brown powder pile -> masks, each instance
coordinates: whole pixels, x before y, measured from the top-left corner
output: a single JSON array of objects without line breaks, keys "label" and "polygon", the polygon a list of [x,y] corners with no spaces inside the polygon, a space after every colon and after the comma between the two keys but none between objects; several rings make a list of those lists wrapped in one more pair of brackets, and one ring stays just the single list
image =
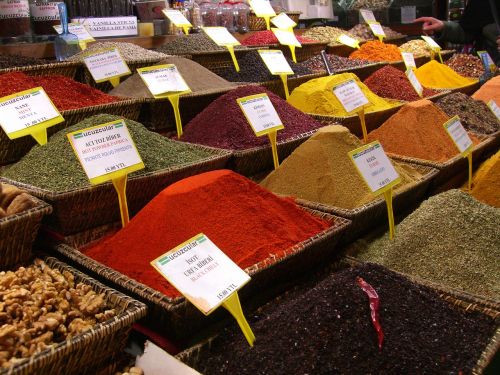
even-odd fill
[{"label": "brown powder pile", "polygon": [[[347,128],[337,125],[322,128],[307,141],[300,146],[286,159],[282,163],[279,168],[267,176],[260,184],[266,188],[276,193],[292,196],[311,201],[348,209],[353,209],[376,199],[358,173],[348,155],[349,152],[363,145],[359,139],[349,132]],[[419,179],[422,175],[409,166],[395,163],[396,170],[403,180],[396,190]]]},{"label": "brown powder pile", "polygon": [[[194,61],[181,57],[172,56],[161,61],[158,65],[171,64],[175,65],[192,92],[201,92],[234,88],[236,85],[227,81]],[[111,91],[110,95],[125,97],[146,98],[154,98],[139,75],[137,73],[127,79]]]},{"label": "brown powder pile", "polygon": [[[370,142],[378,139],[382,144],[386,152],[421,159],[440,162],[444,162],[452,158],[458,154],[458,150],[442,125],[450,118],[443,111],[427,99],[425,99],[405,104],[398,112],[392,116],[379,128],[369,133],[368,137]],[[480,143],[475,136],[469,134],[474,143]]]}]

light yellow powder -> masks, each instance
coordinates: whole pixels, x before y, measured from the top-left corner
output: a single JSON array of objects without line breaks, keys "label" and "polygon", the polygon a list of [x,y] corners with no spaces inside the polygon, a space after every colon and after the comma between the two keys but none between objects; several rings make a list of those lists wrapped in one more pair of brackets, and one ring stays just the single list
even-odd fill
[{"label": "light yellow powder", "polygon": [[432,60],[427,63],[419,67],[415,72],[418,79],[423,86],[428,88],[447,89],[459,88],[471,85],[478,81],[461,76],[449,67],[434,60]]},{"label": "light yellow powder", "polygon": [[354,79],[370,102],[365,108],[365,112],[374,112],[391,108],[396,105],[398,105],[387,101],[373,93],[368,87],[363,84],[355,74],[351,73],[345,73],[324,77],[311,80],[294,89],[288,100],[289,104],[302,111],[308,113],[340,117],[345,117],[352,114],[346,112],[343,106],[333,93],[333,88],[339,84],[350,79]]}]

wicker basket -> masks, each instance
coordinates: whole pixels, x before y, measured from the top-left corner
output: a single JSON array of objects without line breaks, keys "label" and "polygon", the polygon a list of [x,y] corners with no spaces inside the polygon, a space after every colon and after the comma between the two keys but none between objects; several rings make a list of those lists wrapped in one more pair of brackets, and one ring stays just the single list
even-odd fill
[{"label": "wicker basket", "polygon": [[62,272],[67,271],[74,275],[76,283],[82,282],[90,286],[98,293],[104,293],[107,303],[118,312],[118,316],[103,323],[97,324],[92,328],[84,333],[75,336],[16,364],[10,368],[0,370],[0,374],[6,374],[25,375],[29,374],[46,375],[86,374],[93,375],[104,368],[109,363],[109,359],[122,352],[126,344],[133,323],[137,321],[146,315],[146,305],[105,286],[54,258],[49,257],[45,259],[47,265]]},{"label": "wicker basket", "polygon": [[[117,195],[111,182],[99,185],[91,186],[60,192],[54,192],[0,177],[1,181],[17,186],[35,196],[52,204],[54,211],[53,215],[46,217],[43,224],[58,233],[66,235],[79,232],[105,224],[111,223],[120,220],[120,216]],[[194,147],[208,151],[211,155],[206,159],[129,178],[127,184],[127,198],[130,217],[135,214],[160,192],[169,185],[181,179],[200,173],[212,170],[224,168],[231,154],[223,150],[194,145]]]},{"label": "wicker basket", "polygon": [[[187,301],[184,297],[170,298],[155,290],[103,265],[64,243],[54,248],[57,254],[74,263],[80,268],[84,269],[109,284],[144,302],[148,305],[148,317],[146,323],[160,332],[168,332],[169,337],[186,338],[198,332],[205,327],[223,318],[227,318],[228,314],[221,309],[206,317]],[[252,281],[240,291],[240,298],[253,304],[259,305],[269,298],[268,293],[274,295],[283,291],[283,283],[292,282],[300,274],[306,272],[309,268],[326,260],[329,256],[333,256],[337,250],[335,245],[349,227],[349,220],[311,210],[305,209],[315,216],[330,221],[333,225],[324,231],[288,249],[284,257],[279,259],[272,255],[268,258],[244,270],[252,277]]]},{"label": "wicker basket", "polygon": [[6,269],[25,262],[32,256],[32,245],[37,235],[42,218],[52,212],[52,207],[46,203],[34,197],[31,198],[36,205],[34,207],[21,213],[13,215],[0,219],[0,269]]},{"label": "wicker basket", "polygon": [[[303,43],[301,48],[297,47],[295,51],[296,58],[298,63],[302,62],[310,58],[320,54],[320,52],[326,49],[327,43],[325,42],[310,42],[306,43]],[[285,45],[277,44],[266,44],[268,45],[254,46],[251,47],[262,49],[266,49],[281,50],[287,59],[292,59],[291,52],[289,46]]]},{"label": "wicker basket", "polygon": [[[249,30],[252,31],[259,31],[266,30],[267,26],[264,18],[258,17],[256,15],[253,11],[250,11],[248,18],[248,22]],[[286,12],[287,16],[289,17],[297,24],[299,23],[299,19],[302,12],[298,11],[289,11],[291,12]]]},{"label": "wicker basket", "polygon": [[450,89],[451,92],[458,92],[463,93],[467,95],[471,95],[479,89],[481,85],[481,84],[479,81],[463,87]]},{"label": "wicker basket", "polygon": [[[101,105],[63,111],[61,113],[65,121],[48,129],[48,136],[52,135],[60,130],[75,124],[89,117],[103,113],[120,116],[129,119],[134,120],[138,119],[141,107],[143,101],[135,99],[130,99]],[[26,154],[33,146],[37,144],[33,138],[28,136],[12,140],[8,138],[4,131],[0,127],[0,165],[4,165],[16,162]]]},{"label": "wicker basket", "polygon": [[12,72],[22,72],[28,75],[33,76],[46,76],[61,75],[73,79],[82,63],[78,62],[58,62],[56,63],[51,63],[40,65],[33,65],[29,66],[0,69],[0,74]]},{"label": "wicker basket", "polygon": [[[348,243],[356,239],[378,225],[387,222],[387,207],[383,196],[379,196],[375,200],[364,205],[353,209],[348,209],[305,200],[301,199],[297,199],[297,203],[306,207],[346,218],[352,221],[352,224],[348,234],[343,239],[344,243]],[[422,201],[426,195],[432,182],[437,176],[439,171],[435,168],[409,163],[402,163],[410,166],[422,174],[422,177],[414,183],[402,187],[394,191],[393,200],[393,210],[394,214],[400,213]]]},{"label": "wicker basket", "polygon": [[[189,52],[189,54],[179,54],[179,56],[191,59],[201,65],[210,70],[214,67],[224,66],[225,67],[235,67],[230,54],[227,50],[222,50],[220,51],[194,52]],[[256,48],[243,46],[240,48],[235,48],[234,50],[236,58],[239,61],[248,52],[256,50]]]},{"label": "wicker basket", "polygon": [[[436,289],[429,285],[424,286],[436,292],[439,297],[450,304],[461,310],[477,312],[490,317],[498,321],[500,320],[500,307],[497,303],[495,306],[487,305],[480,300],[472,299],[467,296],[448,290]],[[500,328],[497,329],[487,345],[481,353],[475,366],[472,372],[473,375],[479,375],[483,374],[485,369],[492,361],[500,347]],[[211,343],[217,338],[216,334],[198,344],[176,355],[176,358],[191,367],[197,367],[198,359],[203,352],[210,349]],[[329,266],[329,272],[337,272],[348,267],[356,267],[360,262],[348,257]],[[267,304],[267,306],[276,305],[285,297],[290,293],[293,297],[294,290],[291,290]],[[418,284],[420,283],[406,275],[402,275],[406,278]],[[262,310],[260,308],[257,313]]]}]

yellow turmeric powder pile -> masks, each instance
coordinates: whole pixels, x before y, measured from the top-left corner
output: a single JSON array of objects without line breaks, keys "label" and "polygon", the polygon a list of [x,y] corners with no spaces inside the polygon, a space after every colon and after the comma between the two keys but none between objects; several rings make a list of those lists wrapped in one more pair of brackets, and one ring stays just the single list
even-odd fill
[{"label": "yellow turmeric powder pile", "polygon": [[[474,176],[472,182],[472,189],[469,193],[478,200],[489,205],[500,208],[500,150],[495,155],[483,163]],[[467,183],[464,187],[466,188]]]},{"label": "yellow turmeric powder pile", "polygon": [[367,98],[371,103],[365,107],[365,112],[374,112],[391,108],[396,105],[387,101],[373,93],[367,86],[363,84],[355,74],[351,73],[344,73],[311,80],[294,89],[288,100],[289,103],[296,108],[306,113],[325,115],[340,117],[345,117],[349,115],[345,110],[341,103],[333,93],[333,88],[339,84],[348,80],[355,80]]},{"label": "yellow turmeric powder pile", "polygon": [[375,41],[370,41],[364,44],[358,49],[350,54],[349,58],[354,59],[362,59],[364,60],[381,62],[385,61],[389,62],[400,61],[402,60],[402,56],[399,48],[395,45],[391,44],[387,44],[377,40]]},{"label": "yellow turmeric powder pile", "polygon": [[416,69],[415,73],[418,79],[423,86],[428,88],[443,89],[451,89],[463,87],[471,85],[477,82],[476,80],[463,77],[449,67],[434,60],[432,60]]}]

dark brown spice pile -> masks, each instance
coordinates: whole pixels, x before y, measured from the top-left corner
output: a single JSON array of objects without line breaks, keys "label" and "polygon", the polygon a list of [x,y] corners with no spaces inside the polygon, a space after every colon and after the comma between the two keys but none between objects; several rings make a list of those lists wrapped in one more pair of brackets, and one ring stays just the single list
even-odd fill
[{"label": "dark brown spice pile", "polygon": [[[346,57],[339,56],[331,54],[326,54],[327,60],[332,71],[335,72],[352,68],[356,68],[372,64],[372,62],[366,60],[356,59],[350,59]],[[325,72],[326,70],[322,57],[319,54],[297,65],[305,66],[313,71],[321,72]]]},{"label": "dark brown spice pile", "polygon": [[51,63],[55,62],[25,56],[17,55],[0,54],[0,69],[3,69],[17,67],[21,67],[35,65],[42,65]]},{"label": "dark brown spice pile", "polygon": [[[436,293],[410,282],[406,279],[380,266],[366,264],[356,268],[343,270],[331,274],[313,287],[294,291],[280,301],[267,305],[249,320],[256,339],[255,346],[250,349],[236,323],[226,329],[212,342],[209,350],[204,350],[198,355],[196,369],[206,375],[221,373],[230,374],[429,374],[447,374],[470,373],[493,334],[496,327],[494,320],[478,313],[462,311],[441,300]],[[355,281],[358,275],[375,288],[380,298],[380,320],[385,336],[382,351],[378,349],[376,333],[372,325],[368,298]]]},{"label": "dark brown spice pile", "polygon": [[484,74],[484,67],[481,61],[478,57],[472,55],[466,54],[456,54],[444,63],[451,68],[456,72],[462,76],[477,79]]},{"label": "dark brown spice pile", "polygon": [[462,124],[468,130],[483,134],[490,134],[500,130],[500,122],[484,102],[472,98],[462,93],[454,93],[437,100],[436,105],[440,107],[447,115],[451,117],[457,115],[459,116]]}]

